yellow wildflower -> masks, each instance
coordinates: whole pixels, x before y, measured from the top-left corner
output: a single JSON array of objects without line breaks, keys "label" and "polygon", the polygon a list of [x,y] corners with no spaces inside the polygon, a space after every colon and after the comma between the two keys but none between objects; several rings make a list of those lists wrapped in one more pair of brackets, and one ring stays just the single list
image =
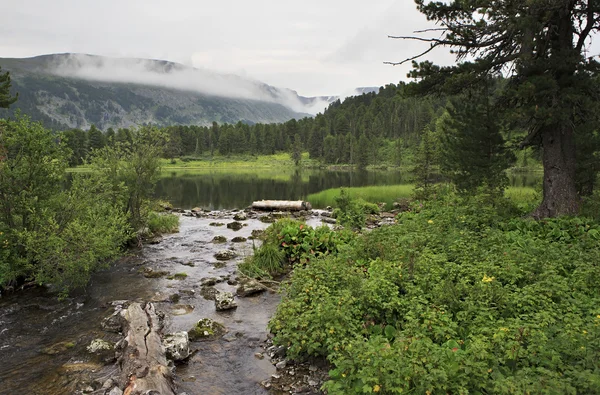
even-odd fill
[{"label": "yellow wildflower", "polygon": [[373,392],[379,392],[381,388],[377,383],[373,388]]},{"label": "yellow wildflower", "polygon": [[426,221],[430,224],[433,224],[434,222],[434,221],[430,219],[431,220]]},{"label": "yellow wildflower", "polygon": [[485,275],[484,274],[482,281],[482,282],[487,283],[488,283],[492,282],[495,278],[496,277],[492,277]]},{"label": "yellow wildflower", "polygon": [[588,334],[587,330],[583,330],[583,334],[586,335]]}]

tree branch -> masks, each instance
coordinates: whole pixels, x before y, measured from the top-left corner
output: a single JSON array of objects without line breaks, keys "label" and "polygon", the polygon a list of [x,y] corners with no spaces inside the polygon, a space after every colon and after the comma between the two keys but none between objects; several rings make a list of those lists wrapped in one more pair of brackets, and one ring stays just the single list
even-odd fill
[{"label": "tree branch", "polygon": [[441,44],[436,43],[435,44],[431,44],[429,48],[423,52],[417,55],[410,58],[408,58],[400,62],[382,62],[385,64],[396,66],[415,60],[425,55],[430,52],[435,48]]}]

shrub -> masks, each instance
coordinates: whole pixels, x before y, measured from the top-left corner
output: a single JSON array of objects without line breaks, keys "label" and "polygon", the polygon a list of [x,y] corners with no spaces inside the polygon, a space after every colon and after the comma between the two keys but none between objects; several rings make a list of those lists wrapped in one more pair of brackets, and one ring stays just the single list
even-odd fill
[{"label": "shrub", "polygon": [[150,234],[174,233],[179,231],[179,218],[177,215],[169,213],[158,213],[153,211],[148,214],[148,227]]},{"label": "shrub", "polygon": [[411,211],[400,214],[396,225],[379,228],[358,237],[355,242],[324,258],[311,260],[309,265],[295,268],[282,301],[269,325],[277,343],[289,346],[290,356],[321,355],[332,361],[331,380],[323,386],[330,394],[379,393],[573,393],[600,393],[600,368],[597,363],[600,353],[600,299],[599,225],[591,219],[571,218],[536,222],[510,216],[511,209],[485,199],[462,200],[448,194],[433,202],[415,203]]}]

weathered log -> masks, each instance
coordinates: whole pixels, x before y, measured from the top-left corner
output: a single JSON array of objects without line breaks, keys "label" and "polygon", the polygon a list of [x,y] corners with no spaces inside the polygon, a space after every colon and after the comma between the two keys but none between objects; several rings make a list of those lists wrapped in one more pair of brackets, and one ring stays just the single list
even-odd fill
[{"label": "weathered log", "polygon": [[119,365],[121,369],[121,388],[125,387],[124,395],[158,394],[167,395],[174,395],[175,388],[170,370],[167,366],[167,361],[160,334],[161,324],[152,303],[148,303],[144,306],[133,302],[129,307],[121,312],[123,320],[123,331],[126,335],[125,340],[125,347],[119,361]]},{"label": "weathered log", "polygon": [[294,211],[311,210],[312,208],[311,203],[304,201],[296,201],[274,200],[262,200],[260,201],[256,201],[252,203],[252,208],[259,210],[279,210]]}]

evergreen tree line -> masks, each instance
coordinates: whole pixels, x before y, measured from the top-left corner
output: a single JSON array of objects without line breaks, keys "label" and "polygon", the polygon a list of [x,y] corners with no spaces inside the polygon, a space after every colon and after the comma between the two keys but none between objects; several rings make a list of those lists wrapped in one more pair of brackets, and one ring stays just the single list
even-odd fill
[{"label": "evergreen tree line", "polygon": [[[350,164],[362,167],[378,163],[400,164],[399,152],[403,148],[418,144],[420,132],[443,110],[444,100],[433,98],[416,98],[407,94],[405,84],[391,84],[381,87],[379,93],[369,93],[333,102],[325,111],[313,118],[309,117],[278,124],[248,124],[240,122],[233,124],[219,124],[215,122],[210,126],[171,126],[164,128],[170,138],[164,153],[167,158],[212,156],[217,155],[268,155],[280,152],[309,152],[310,158],[318,160],[325,164]],[[87,132],[76,128],[62,133],[73,153],[70,164],[77,165],[82,163],[91,151],[116,142],[129,141],[129,129],[108,130],[103,133],[93,125]]]}]

